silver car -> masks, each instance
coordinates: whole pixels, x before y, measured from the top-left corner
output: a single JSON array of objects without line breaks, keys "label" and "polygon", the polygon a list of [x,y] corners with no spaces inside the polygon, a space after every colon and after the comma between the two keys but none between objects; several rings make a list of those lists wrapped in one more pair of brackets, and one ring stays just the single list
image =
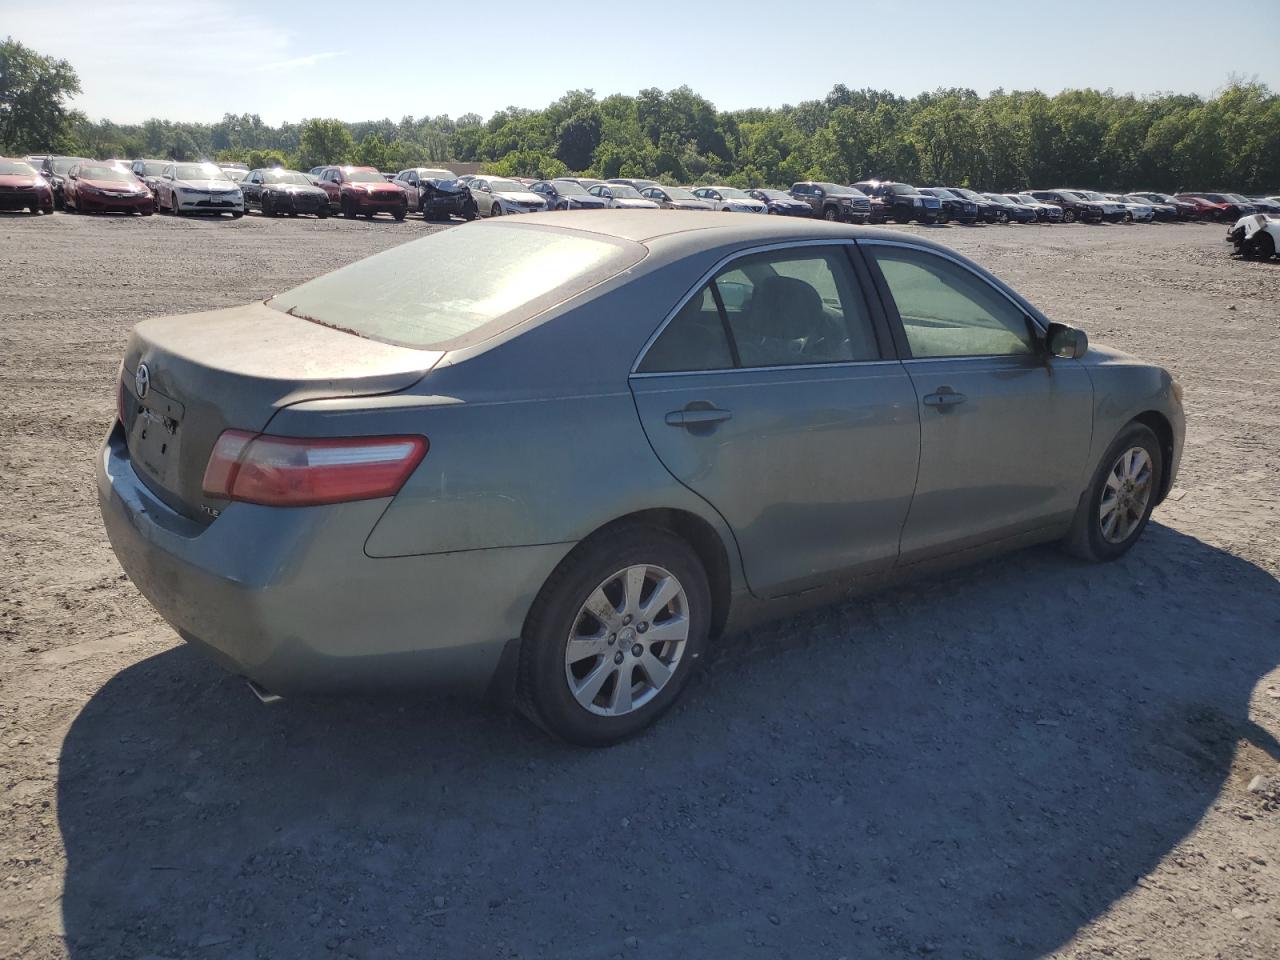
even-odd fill
[{"label": "silver car", "polygon": [[452,682],[504,690],[539,725],[576,744],[607,744],[638,732],[672,705],[713,642],[744,624],[842,592],[1035,542],[1061,540],[1077,555],[1100,562],[1127,552],[1174,481],[1184,441],[1181,389],[1161,367],[1087,343],[1083,332],[1051,320],[1002,282],[943,246],[909,235],[786,217],[714,218],[672,211],[587,211],[569,218],[551,213],[461,226],[380,253],[260,303],[137,324],[123,358],[118,414],[96,464],[102,517],[117,556],[136,585],[178,632],[266,690],[285,694],[318,687]]}]

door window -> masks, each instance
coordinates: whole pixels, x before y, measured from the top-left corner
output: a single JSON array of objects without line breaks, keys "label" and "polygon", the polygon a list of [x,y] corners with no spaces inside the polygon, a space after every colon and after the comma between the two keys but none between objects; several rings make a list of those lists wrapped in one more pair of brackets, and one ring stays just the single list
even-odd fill
[{"label": "door window", "polygon": [[868,312],[843,247],[821,248],[801,247],[746,256],[725,267],[681,309],[650,348],[639,368],[639,372],[666,372],[829,363],[880,359]]},{"label": "door window", "polygon": [[1034,350],[1030,322],[1022,310],[984,279],[957,264],[926,251],[870,243],[864,247],[875,259],[898,309],[913,358],[929,358],[1032,354]]}]

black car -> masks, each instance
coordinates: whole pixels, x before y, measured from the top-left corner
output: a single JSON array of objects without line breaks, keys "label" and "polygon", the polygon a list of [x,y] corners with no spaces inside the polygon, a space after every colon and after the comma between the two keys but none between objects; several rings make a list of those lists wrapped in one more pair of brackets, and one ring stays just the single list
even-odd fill
[{"label": "black car", "polygon": [[1103,219],[1103,208],[1072,191],[1059,189],[1057,190],[1035,190],[1025,191],[1036,199],[1056,204],[1062,208],[1064,222],[1069,223],[1077,222],[1100,223]]},{"label": "black car", "polygon": [[976,205],[979,217],[986,223],[997,223],[1000,218],[1000,208],[986,197],[971,189],[952,186],[943,188],[956,195],[971,201]]},{"label": "black car", "polygon": [[888,181],[869,180],[850,185],[869,196],[871,202],[873,223],[889,220],[900,223],[917,222],[931,224],[940,222],[943,218],[941,199],[922,193],[910,184]]},{"label": "black car", "polygon": [[757,188],[746,191],[750,197],[766,204],[769,214],[792,216],[810,217],[814,215],[813,207],[808,203],[795,198],[785,191],[774,189]]},{"label": "black car", "polygon": [[872,218],[871,199],[857,189],[828,182],[805,181],[793,184],[789,192],[792,197],[807,204],[814,214],[827,220],[864,224]]},{"label": "black car", "polygon": [[42,164],[40,172],[49,183],[52,189],[55,209],[60,210],[64,208],[64,196],[63,192],[64,180],[67,174],[72,167],[82,162],[90,162],[86,157],[56,156],[46,156]]},{"label": "black car", "polygon": [[458,216],[470,221],[478,218],[478,208],[467,184],[459,180],[452,171],[442,168],[419,168],[401,170],[391,181],[405,191],[409,207],[420,212],[426,220],[447,220],[452,216]]},{"label": "black car", "polygon": [[252,207],[258,208],[264,216],[312,214],[325,219],[329,214],[328,197],[324,190],[312,184],[307,175],[297,171],[278,168],[261,168],[250,171],[240,182],[246,211]]},{"label": "black car", "polygon": [[528,187],[530,191],[546,198],[548,210],[560,210],[605,209],[609,206],[605,199],[591,195],[577,180],[562,179],[536,181]]},{"label": "black car", "polygon": [[936,187],[919,188],[921,193],[940,199],[942,206],[943,222],[958,222],[966,224],[973,224],[978,220],[980,215],[977,203],[946,188]]},{"label": "black car", "polygon": [[1161,218],[1161,205],[1174,208],[1176,218],[1180,220],[1189,220],[1198,219],[1199,215],[1196,205],[1188,201],[1182,200],[1167,194],[1158,192],[1132,192],[1126,195],[1140,202],[1148,203],[1156,207],[1156,218]]},{"label": "black car", "polygon": [[987,193],[983,195],[998,207],[997,218],[999,222],[1029,223],[1038,221],[1037,213],[1034,209],[1014,202],[1001,194],[993,193]]}]

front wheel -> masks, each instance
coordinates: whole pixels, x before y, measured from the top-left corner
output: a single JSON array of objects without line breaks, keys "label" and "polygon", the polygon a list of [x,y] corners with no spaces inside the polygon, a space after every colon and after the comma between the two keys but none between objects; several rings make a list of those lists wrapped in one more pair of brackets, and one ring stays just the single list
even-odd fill
[{"label": "front wheel", "polygon": [[1263,231],[1259,231],[1243,245],[1243,254],[1246,258],[1264,260],[1271,259],[1276,253],[1275,243],[1271,235]]},{"label": "front wheel", "polygon": [[834,207],[828,206],[823,210],[823,219],[830,222],[835,222],[840,220],[838,209]]},{"label": "front wheel", "polygon": [[397,210],[393,213],[394,219],[398,222],[406,220],[407,208],[402,208]]},{"label": "front wheel", "polygon": [[353,219],[357,216],[357,212],[352,202],[346,198],[341,201],[341,207],[342,215],[347,218]]},{"label": "front wheel", "polygon": [[1065,542],[1068,550],[1080,558],[1096,562],[1113,560],[1127,552],[1137,540],[1147,524],[1161,489],[1164,467],[1163,453],[1154,431],[1141,423],[1131,422],[1122,430],[1103,457],[1089,487],[1081,497],[1071,529]]},{"label": "front wheel", "polygon": [[503,215],[501,204],[495,201],[490,208],[489,216],[494,217]]},{"label": "front wheel", "polygon": [[1064,222],[1069,223],[1074,223],[1076,219],[1076,215],[1075,211],[1069,209],[1064,211],[1063,218]]},{"label": "front wheel", "polygon": [[684,540],[666,530],[627,523],[585,541],[565,559],[547,581],[531,609],[522,638],[517,700],[522,711],[550,732],[567,741],[586,746],[606,746],[633,736],[658,719],[678,698],[703,653],[710,626],[711,606],[707,576],[694,550]]}]

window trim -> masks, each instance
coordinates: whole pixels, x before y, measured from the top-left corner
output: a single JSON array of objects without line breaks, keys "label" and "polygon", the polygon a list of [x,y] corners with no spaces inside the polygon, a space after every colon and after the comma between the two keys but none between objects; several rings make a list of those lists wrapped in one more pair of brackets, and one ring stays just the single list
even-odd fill
[{"label": "window trim", "polygon": [[[915,357],[910,347],[897,305],[873,253],[868,252],[865,260],[882,303],[883,310],[899,350],[901,361],[905,363],[1003,359],[1022,359],[1029,356],[1037,360],[1043,359],[1043,352],[1035,348],[1030,355],[1014,354],[982,354],[941,357]],[[1047,329],[1037,312],[1026,303],[963,260],[949,252],[902,241],[875,239],[860,239],[853,242],[860,247],[897,247],[935,256],[965,271],[998,293],[1029,319],[1042,339],[1047,335]]]},{"label": "window trim", "polygon": [[[705,272],[679,300],[640,349],[627,376],[644,378],[785,370],[825,369],[855,365],[898,363],[901,358],[887,356],[895,345],[896,336],[886,342],[881,328],[883,323],[893,330],[887,314],[878,312],[879,303],[874,303],[865,281],[879,282],[878,271],[865,277],[856,262],[862,257],[854,239],[836,239],[826,238],[776,242],[739,249],[725,256]],[[862,297],[880,356],[877,360],[854,360],[799,364],[756,366],[738,366],[709,370],[675,371],[639,371],[640,367],[650,349],[688,302],[702,290],[720,272],[735,261],[766,252],[814,247],[844,248],[850,271]],[[731,353],[737,355],[731,336],[729,340]]]}]

